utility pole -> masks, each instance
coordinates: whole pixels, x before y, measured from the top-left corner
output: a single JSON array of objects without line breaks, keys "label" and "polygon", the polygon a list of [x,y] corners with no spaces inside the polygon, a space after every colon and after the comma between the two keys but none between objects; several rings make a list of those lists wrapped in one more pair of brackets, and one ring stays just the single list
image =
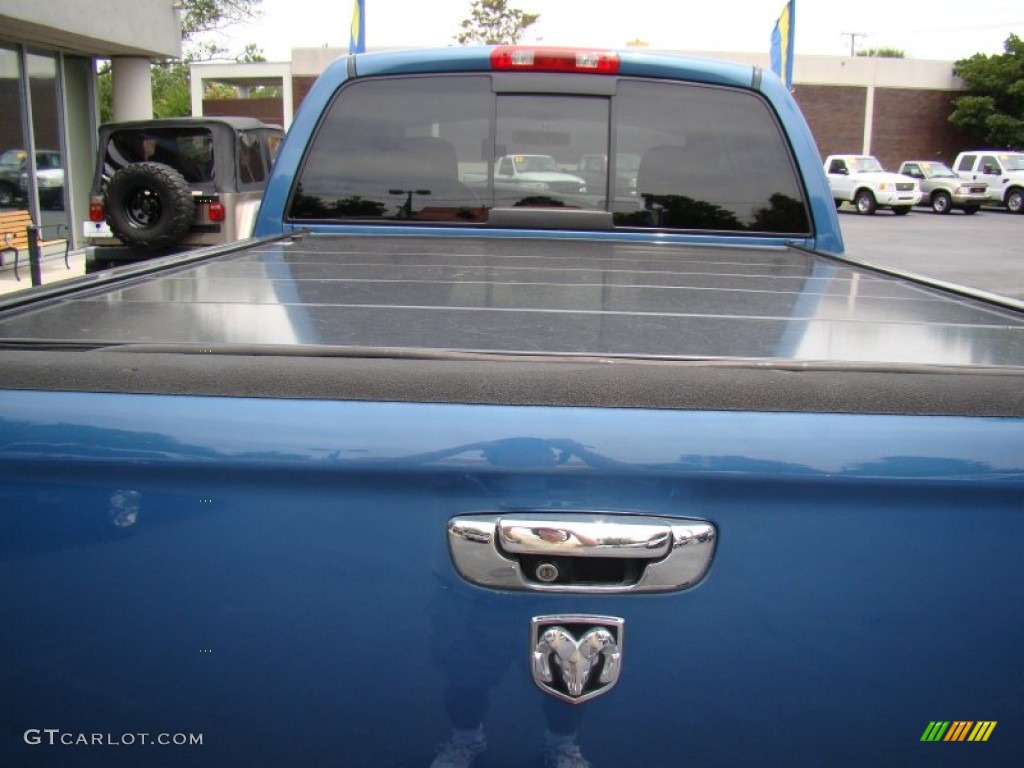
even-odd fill
[{"label": "utility pole", "polygon": [[850,56],[853,57],[855,56],[855,41],[857,37],[868,37],[867,33],[851,32],[843,32],[842,35],[850,37]]}]

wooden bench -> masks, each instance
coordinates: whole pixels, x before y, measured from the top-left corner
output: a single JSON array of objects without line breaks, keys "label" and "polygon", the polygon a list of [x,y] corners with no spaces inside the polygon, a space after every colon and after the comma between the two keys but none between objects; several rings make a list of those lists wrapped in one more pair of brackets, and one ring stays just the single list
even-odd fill
[{"label": "wooden bench", "polygon": [[[40,231],[44,229],[52,229],[59,236],[62,230],[67,231],[66,224],[35,225],[28,210],[17,210],[0,212],[0,268],[4,263],[4,254],[10,252],[14,254],[14,271],[16,279],[20,281],[18,273],[18,260],[22,250],[30,251],[30,239],[29,228],[36,225]],[[52,239],[44,239],[40,236],[37,245],[41,248],[52,245],[63,245],[65,265],[70,270],[68,258],[70,242],[67,238],[56,237]]]}]

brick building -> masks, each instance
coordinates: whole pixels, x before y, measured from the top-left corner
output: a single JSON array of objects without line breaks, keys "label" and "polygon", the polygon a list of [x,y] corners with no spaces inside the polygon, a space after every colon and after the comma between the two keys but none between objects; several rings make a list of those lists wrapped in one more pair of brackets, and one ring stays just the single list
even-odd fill
[{"label": "brick building", "polygon": [[[953,75],[953,62],[904,59],[832,56],[799,56],[795,59],[793,92],[811,128],[822,157],[836,153],[875,154],[886,168],[895,169],[904,159],[932,159],[950,162],[959,151],[977,143],[955,129],[948,121],[954,99],[964,90],[964,83]],[[293,113],[328,63],[347,52],[339,48],[293,49],[291,62],[276,64],[193,64],[192,69],[193,114],[247,114],[288,127]],[[257,84],[276,84],[282,86],[283,99],[237,100],[203,100],[204,84],[218,81],[243,88]],[[721,52],[671,52],[686,55],[734,61],[769,68],[768,55]]]},{"label": "brick building", "polygon": [[895,170],[904,159],[930,159],[951,162],[959,151],[973,146],[976,142],[955,128],[948,120],[954,101],[965,89],[963,81],[953,75],[953,62],[861,57],[808,56],[796,58],[793,93],[811,128],[822,157],[838,153],[875,154],[886,168]]}]

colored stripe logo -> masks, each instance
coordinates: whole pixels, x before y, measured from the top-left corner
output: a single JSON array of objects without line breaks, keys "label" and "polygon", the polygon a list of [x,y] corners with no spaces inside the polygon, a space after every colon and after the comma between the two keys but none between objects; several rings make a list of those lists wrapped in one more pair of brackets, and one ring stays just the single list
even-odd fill
[{"label": "colored stripe logo", "polygon": [[961,742],[965,741],[976,742],[987,741],[998,721],[930,721],[920,740],[930,742],[944,741],[951,742]]}]

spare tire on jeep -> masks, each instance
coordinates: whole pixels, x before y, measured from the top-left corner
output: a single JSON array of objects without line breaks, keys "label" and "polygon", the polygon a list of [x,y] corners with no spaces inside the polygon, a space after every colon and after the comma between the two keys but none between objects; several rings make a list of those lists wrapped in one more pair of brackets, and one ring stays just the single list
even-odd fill
[{"label": "spare tire on jeep", "polygon": [[178,243],[188,234],[195,216],[195,206],[189,184],[177,170],[161,163],[141,162],[128,165],[117,171],[108,182],[105,193],[106,219],[113,233],[127,245],[150,249],[169,247]]}]

